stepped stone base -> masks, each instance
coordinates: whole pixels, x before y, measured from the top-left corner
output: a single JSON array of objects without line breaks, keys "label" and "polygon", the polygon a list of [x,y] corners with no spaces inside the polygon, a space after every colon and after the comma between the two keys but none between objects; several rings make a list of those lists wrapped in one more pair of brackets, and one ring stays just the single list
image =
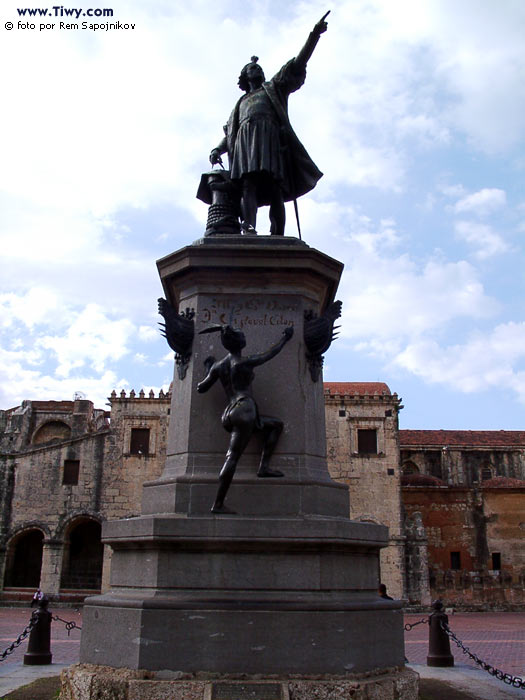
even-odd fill
[{"label": "stepped stone base", "polygon": [[325,675],[317,677],[297,676],[264,678],[260,676],[214,676],[210,674],[187,674],[121,669],[79,663],[61,672],[61,700],[99,700],[103,699],[134,700],[224,700],[242,698],[256,700],[376,700],[418,700],[419,675],[407,667],[389,668],[364,674],[354,674],[343,677],[332,677]]}]

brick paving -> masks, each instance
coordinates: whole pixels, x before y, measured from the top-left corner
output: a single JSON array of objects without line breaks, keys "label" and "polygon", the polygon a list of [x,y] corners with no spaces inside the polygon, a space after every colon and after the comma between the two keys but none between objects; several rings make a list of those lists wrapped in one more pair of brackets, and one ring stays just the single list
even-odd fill
[{"label": "brick paving", "polygon": [[[71,631],[69,638],[64,624],[58,621],[53,621],[51,627],[51,648],[53,664],[72,664],[78,662],[81,632],[76,629]],[[32,610],[28,608],[0,608],[0,653],[4,651],[19,635],[27,625],[30,619]],[[16,650],[0,663],[0,674],[7,672],[8,668],[23,662],[23,656],[27,648],[27,638]],[[67,621],[74,621],[77,625],[82,626],[82,613],[69,608],[50,608],[51,613],[58,616]]]},{"label": "brick paving", "polygon": [[[482,659],[508,673],[525,677],[525,612],[521,613],[460,613],[449,616],[449,624],[454,633]],[[69,636],[62,622],[54,621],[51,627],[51,648],[54,664],[71,664],[78,662],[81,631],[74,629]],[[27,625],[31,615],[31,608],[0,608],[0,652],[10,645]],[[426,657],[428,650],[428,624],[422,624],[405,633],[405,653],[410,664],[426,664]],[[0,674],[6,672],[9,664],[21,664],[27,645],[26,640],[6,660],[0,663]],[[66,620],[82,625],[82,613],[69,608],[51,608],[51,612]],[[464,664],[477,668],[476,664],[465,655],[452,642],[451,649],[457,664]],[[405,616],[405,622],[413,623],[429,616],[422,614],[410,614]]]},{"label": "brick paving", "polygon": [[[517,613],[459,613],[449,616],[449,625],[454,634],[481,659],[507,673],[525,678],[525,612]],[[410,664],[425,664],[428,651],[428,624],[422,624],[405,633],[405,653]],[[480,668],[451,641],[451,651],[457,664],[467,665],[476,668]],[[405,615],[405,623],[411,624],[429,616],[423,614]]]}]

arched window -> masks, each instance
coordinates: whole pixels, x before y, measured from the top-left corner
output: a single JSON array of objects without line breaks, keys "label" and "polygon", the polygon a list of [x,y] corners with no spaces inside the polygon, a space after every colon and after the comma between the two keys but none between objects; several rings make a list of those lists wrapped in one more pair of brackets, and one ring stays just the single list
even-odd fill
[{"label": "arched window", "polygon": [[64,556],[62,570],[61,589],[88,589],[99,590],[101,586],[103,555],[103,546],[101,542],[101,526],[96,520],[82,518],[71,524],[66,533],[64,548]]},{"label": "arched window", "polygon": [[415,463],[409,460],[409,461],[404,462],[402,466],[402,470],[404,475],[417,474],[421,473],[419,469]]},{"label": "arched window", "polygon": [[41,571],[44,534],[36,528],[20,533],[10,542],[7,549],[6,564],[4,583],[5,587],[26,588],[36,589],[39,587]]},{"label": "arched window", "polygon": [[32,442],[36,445],[62,441],[70,439],[71,435],[71,428],[65,423],[61,421],[49,421],[41,426],[34,434]]}]

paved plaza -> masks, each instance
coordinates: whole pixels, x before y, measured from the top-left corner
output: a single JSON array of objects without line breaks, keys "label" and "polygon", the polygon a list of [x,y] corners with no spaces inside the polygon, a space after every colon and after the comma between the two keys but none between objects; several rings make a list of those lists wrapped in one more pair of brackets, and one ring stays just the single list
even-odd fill
[{"label": "paved plaza", "polygon": [[[459,613],[449,616],[449,626],[456,636],[474,653],[483,660],[506,673],[525,677],[525,612],[518,613]],[[428,624],[420,624],[405,633],[405,653],[410,664],[425,664],[428,651]],[[478,668],[474,662],[451,642],[451,648],[456,664],[466,665]],[[429,616],[423,614],[405,615],[405,623],[411,624]]]},{"label": "paved plaza", "polygon": [[[519,613],[460,613],[449,616],[449,625],[456,635],[478,656],[492,665],[511,675],[525,677],[525,612]],[[78,662],[81,631],[73,629],[68,637],[65,625],[59,621],[53,621],[51,631],[51,647],[53,662],[51,666],[22,667],[22,663],[27,644],[26,640],[5,660],[0,663],[0,698],[14,688],[29,682],[34,677],[58,674],[63,667]],[[470,685],[477,679],[482,683],[488,683],[488,696],[477,690],[478,698],[487,697],[491,700],[498,697],[523,696],[523,691],[515,690],[491,678],[484,671],[469,672],[469,668],[477,669],[476,665],[452,643],[451,647],[456,664],[453,674],[443,668],[443,678],[456,685],[463,683]],[[420,624],[405,632],[405,653],[410,665],[423,675],[427,674],[426,659],[428,648],[428,624]],[[0,608],[0,652],[7,648],[20,634],[30,619],[31,608]],[[82,626],[82,612],[67,608],[57,608],[50,611],[67,621],[74,621],[78,626]],[[405,622],[411,624],[429,616],[422,614],[405,615]],[[432,677],[440,677],[440,669],[428,670]]]}]

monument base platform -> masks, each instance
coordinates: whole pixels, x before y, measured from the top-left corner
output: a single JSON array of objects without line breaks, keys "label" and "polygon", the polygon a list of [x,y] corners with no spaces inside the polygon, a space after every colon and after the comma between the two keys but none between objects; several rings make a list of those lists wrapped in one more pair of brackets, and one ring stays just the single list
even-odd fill
[{"label": "monument base platform", "polygon": [[250,518],[235,516],[178,517],[158,515],[105,523],[103,539],[113,547],[111,591],[85,600],[80,659],[83,663],[159,671],[267,674],[330,674],[365,673],[373,669],[399,667],[404,660],[402,602],[382,599],[376,594],[379,550],[386,540],[386,528],[377,524],[356,522],[341,518]]},{"label": "monument base platform", "polygon": [[117,698],[121,700],[347,700],[418,700],[419,674],[404,666],[383,669],[364,674],[353,674],[346,676],[275,676],[267,677],[243,675],[233,676],[206,674],[185,674],[173,672],[153,672],[84,664],[78,664],[61,671],[61,700],[98,700],[102,698]]}]

